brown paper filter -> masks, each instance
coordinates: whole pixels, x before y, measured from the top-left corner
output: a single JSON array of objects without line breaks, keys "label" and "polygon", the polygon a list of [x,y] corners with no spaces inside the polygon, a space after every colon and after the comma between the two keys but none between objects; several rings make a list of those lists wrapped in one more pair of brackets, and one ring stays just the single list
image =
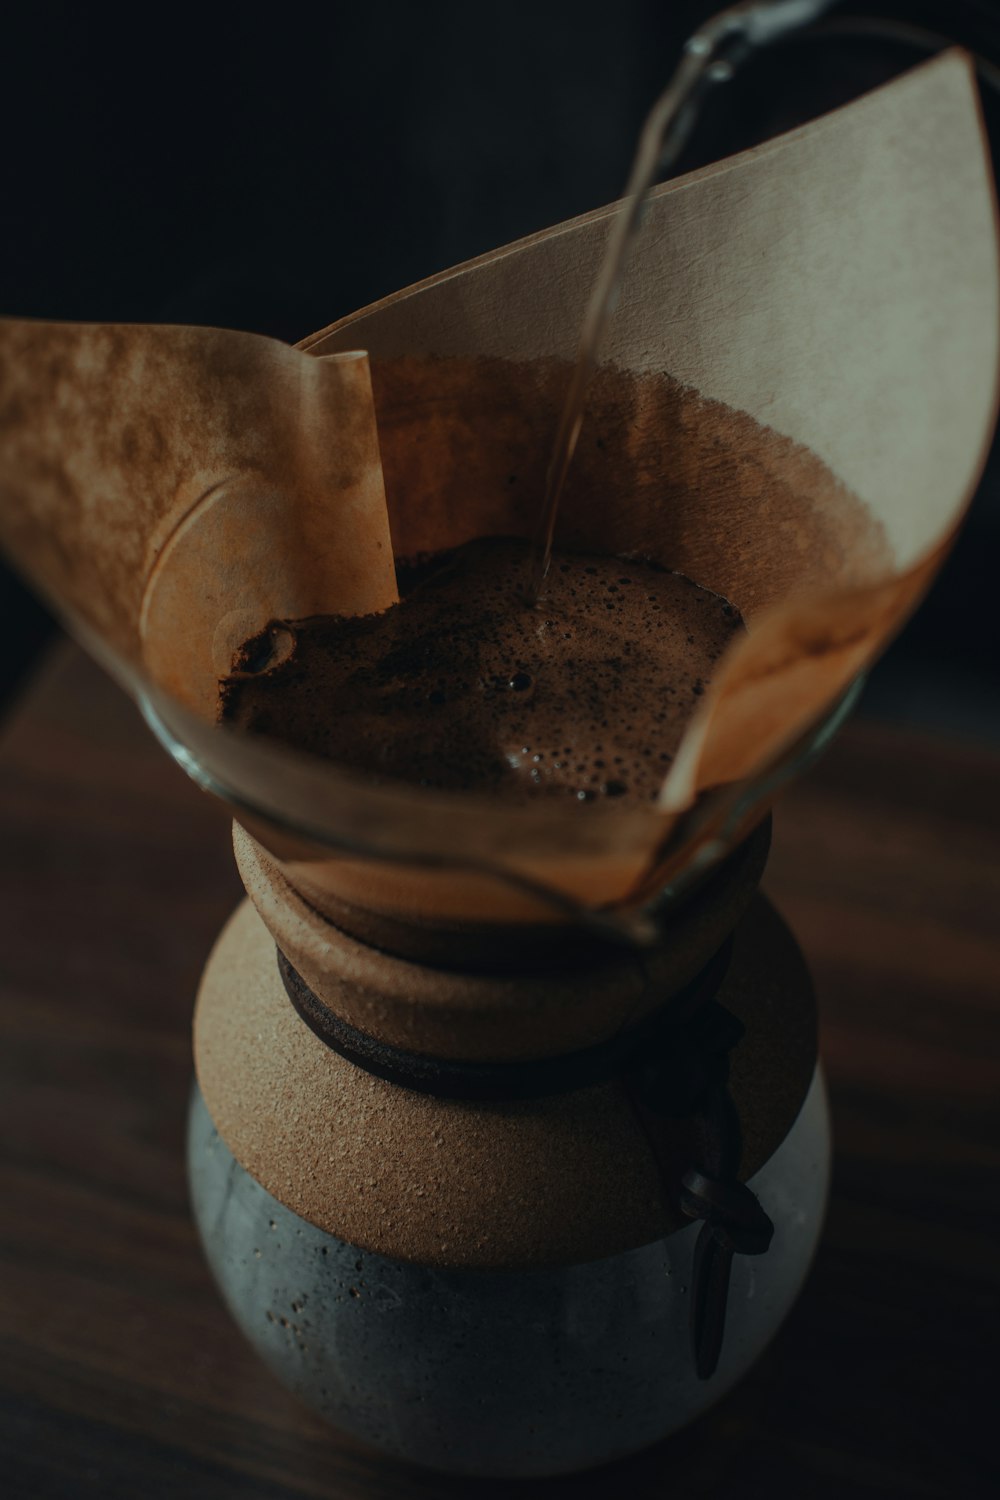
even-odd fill
[{"label": "brown paper filter", "polygon": [[229,671],[234,648],[276,616],[328,608],[350,613],[382,609],[397,598],[367,360],[355,351],[328,361],[309,361],[276,342],[247,334],[197,328],[50,324],[0,320],[0,440],[2,444],[3,540],[44,594],[133,685],[147,679],[168,697],[212,722],[220,674]]},{"label": "brown paper filter", "polygon": [[237,642],[272,617],[381,609],[395,597],[388,536],[397,557],[454,545],[478,535],[531,534],[569,364],[614,207],[547,231],[403,291],[290,349],[252,336],[200,330],[1,324],[3,539],[17,561],[128,680],[158,731],[197,778],[229,798],[302,890],[429,921],[540,919],[629,902],[690,865],[696,850],[718,852],[763,811],[777,778],[912,609],[948,548],[982,463],[994,422],[998,347],[997,254],[992,183],[969,60],[953,51],[823,120],[655,191],[603,354],[560,513],[560,544],[651,558],[727,595],[742,609],[750,631],[722,662],[656,806],[648,810],[599,805],[500,807],[478,796],[371,785],[345,771],[211,723],[217,677]]}]

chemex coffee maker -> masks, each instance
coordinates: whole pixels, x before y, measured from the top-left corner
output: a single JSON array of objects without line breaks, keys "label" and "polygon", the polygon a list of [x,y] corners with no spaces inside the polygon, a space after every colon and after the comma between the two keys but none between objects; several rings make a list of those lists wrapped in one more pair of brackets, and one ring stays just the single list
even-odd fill
[{"label": "chemex coffee maker", "polygon": [[[484,537],[531,536],[578,326],[616,209],[598,210],[394,295],[291,348],[253,335],[198,328],[0,323],[0,534],[13,560],[137,700],[153,731],[197,783],[232,807],[245,899],[216,942],[196,1002],[189,1180],[205,1253],[235,1320],[281,1380],[343,1431],[413,1463],[477,1475],[553,1474],[596,1464],[658,1440],[710,1406],[748,1370],[793,1304],[817,1244],[827,1192],[829,1135],[810,978],[795,940],[760,891],[775,794],[835,733],[867,668],[926,590],[953,538],[993,433],[998,353],[998,272],[992,184],[969,59],[954,51],[811,125],[654,191],[600,360],[558,519],[561,548],[653,561],[733,601],[748,627],[717,664],[656,799],[643,806],[539,799],[518,804],[380,779],[219,722],[219,688],[244,642],[276,622],[387,611],[397,602],[397,563]],[[277,625],[255,672],[268,673],[295,648],[295,629]]]}]

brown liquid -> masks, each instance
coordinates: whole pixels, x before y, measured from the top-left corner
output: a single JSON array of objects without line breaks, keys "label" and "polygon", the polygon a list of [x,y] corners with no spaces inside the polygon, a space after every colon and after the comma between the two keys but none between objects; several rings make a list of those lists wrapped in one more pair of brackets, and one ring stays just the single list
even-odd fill
[{"label": "brown liquid", "polygon": [[275,624],[245,644],[221,685],[220,720],[376,776],[428,787],[486,791],[521,801],[539,795],[640,802],[655,798],[709,676],[742,621],[732,605],[681,576],[644,564],[601,556],[556,552],[542,608],[530,609],[513,605],[529,547],[522,541],[491,539],[472,542],[413,571],[401,603],[378,615],[350,618],[323,616]]}]

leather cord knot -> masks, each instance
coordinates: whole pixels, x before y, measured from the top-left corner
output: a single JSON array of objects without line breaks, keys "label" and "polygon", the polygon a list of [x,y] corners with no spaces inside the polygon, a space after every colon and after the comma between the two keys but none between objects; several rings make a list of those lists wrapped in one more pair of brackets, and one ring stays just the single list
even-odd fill
[{"label": "leather cord knot", "polygon": [[764,1254],[771,1243],[775,1227],[756,1197],[738,1177],[743,1141],[739,1116],[728,1089],[731,1053],[746,1033],[743,1024],[720,1004],[711,990],[685,1022],[664,1031],[636,1059],[626,1075],[629,1092],[641,1113],[691,1122],[699,1139],[695,1164],[683,1173],[675,1188],[677,1204],[685,1215],[704,1224],[695,1246],[692,1278],[690,1328],[694,1363],[699,1378],[708,1379],[718,1367],[724,1335],[733,1254]]},{"label": "leather cord knot", "polygon": [[760,1255],[769,1250],[775,1227],[754,1193],[737,1176],[742,1149],[742,1134],[738,1115],[725,1082],[710,1089],[694,1116],[703,1128],[703,1165],[692,1166],[680,1178],[678,1205],[689,1218],[703,1221],[693,1257],[690,1316],[690,1334],[696,1371],[700,1379],[710,1378],[717,1369],[724,1337],[733,1254]]},{"label": "leather cord knot", "polygon": [[691,1169],[681,1178],[680,1207],[691,1219],[699,1219],[712,1229],[718,1240],[728,1242],[736,1253],[754,1255],[766,1253],[773,1237],[774,1225],[747,1184],[736,1181],[721,1181],[707,1176],[696,1169]]}]

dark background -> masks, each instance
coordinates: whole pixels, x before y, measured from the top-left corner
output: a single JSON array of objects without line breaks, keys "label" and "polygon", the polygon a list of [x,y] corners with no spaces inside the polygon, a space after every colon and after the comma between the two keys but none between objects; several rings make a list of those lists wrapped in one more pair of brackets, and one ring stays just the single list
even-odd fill
[{"label": "dark background", "polygon": [[[468,257],[612,199],[621,192],[638,126],[669,75],[684,38],[720,5],[689,0],[618,0],[604,4],[514,0],[499,6],[374,2],[366,6],[93,7],[72,3],[9,8],[0,24],[3,60],[0,269],[0,314],[60,319],[191,322],[250,329],[291,341],[388,292]],[[995,576],[1000,557],[1000,464],[996,448],[961,541],[927,603],[872,676],[863,711],[964,735],[1000,740]],[[679,169],[720,157],[844,102],[921,59],[924,49],[895,37],[817,35],[775,48],[714,96]],[[991,0],[897,4],[839,6],[840,18],[877,16],[937,30],[1000,61],[1000,12]],[[12,575],[0,569],[0,703],[17,687],[53,628],[48,616]],[[986,89],[984,103],[996,160],[1000,144],[1000,100]]]}]

